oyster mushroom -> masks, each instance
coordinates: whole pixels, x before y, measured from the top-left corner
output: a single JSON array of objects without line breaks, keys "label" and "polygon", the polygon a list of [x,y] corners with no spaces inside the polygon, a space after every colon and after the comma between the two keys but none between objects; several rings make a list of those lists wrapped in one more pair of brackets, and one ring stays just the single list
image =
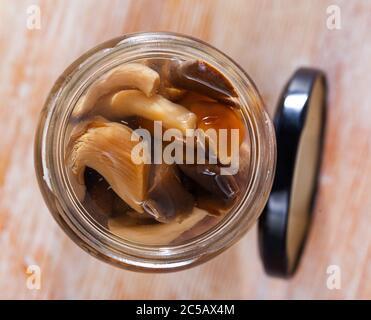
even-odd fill
[{"label": "oyster mushroom", "polygon": [[160,223],[152,224],[138,224],[137,219],[133,219],[127,216],[123,216],[109,219],[108,224],[109,230],[114,234],[122,238],[139,243],[155,245],[168,245],[179,237],[185,232],[193,228],[207,216],[209,212],[195,207],[190,215],[181,221],[174,221],[164,224]]},{"label": "oyster mushroom", "polygon": [[93,170],[88,167],[84,174],[84,179],[86,187],[86,193],[84,201],[84,204],[88,211],[95,220],[103,226],[107,226],[107,222],[110,215],[111,216],[115,196],[117,197],[103,177]]},{"label": "oyster mushroom", "polygon": [[153,169],[151,185],[148,191],[147,198],[143,203],[144,210],[158,221],[166,223],[176,218],[181,219],[183,218],[192,211],[194,200],[193,196],[182,186],[182,181],[180,180],[179,171],[175,164],[171,165],[163,163],[164,164],[154,165]]},{"label": "oyster mushroom", "polygon": [[216,196],[229,201],[235,199],[239,192],[239,188],[236,182],[234,177],[231,175],[220,175],[220,168],[218,165],[206,164],[177,164],[183,173],[193,180],[205,190]]},{"label": "oyster mushroom", "polygon": [[233,86],[227,78],[215,68],[204,61],[198,60],[192,60],[183,62],[173,61],[169,75],[169,80],[172,85],[177,88],[193,91],[210,97],[227,104],[237,107],[238,105],[237,94]]},{"label": "oyster mushroom", "polygon": [[187,91],[179,88],[175,88],[169,80],[170,78],[170,72],[172,71],[171,67],[178,60],[160,59],[150,59],[144,62],[146,65],[154,70],[159,73],[161,81],[160,80],[160,85],[158,90],[158,94],[162,95],[162,96],[171,101],[175,102],[181,99],[186,95]]},{"label": "oyster mushroom", "polygon": [[159,94],[171,101],[176,102],[180,100],[181,98],[185,96],[186,92],[186,90],[175,88],[170,86],[162,85],[161,85],[159,89]]},{"label": "oyster mushroom", "polygon": [[208,216],[207,216],[198,223],[188,230],[184,232],[171,243],[172,244],[180,244],[190,240],[191,239],[199,235],[203,234],[209,230],[214,226],[215,226],[223,219],[225,215],[220,214],[216,215],[212,215],[209,211],[204,209],[197,206],[198,209],[204,210],[208,212]]},{"label": "oyster mushroom", "polygon": [[[68,163],[76,140],[80,137],[91,127],[96,127],[103,126],[109,121],[101,116],[96,116],[91,119],[80,121],[76,124],[77,123],[70,123],[67,129],[66,135],[68,138],[66,150],[65,162]],[[86,188],[85,184],[81,184],[74,173],[69,169],[67,172],[69,179],[70,183],[71,183],[76,196],[82,202],[86,195]]]},{"label": "oyster mushroom", "polygon": [[184,134],[187,129],[195,129],[196,127],[197,118],[195,114],[179,104],[176,104],[156,94],[151,97],[147,97],[141,92],[137,90],[123,90],[105,98],[99,111],[107,117],[112,118],[123,118],[135,115],[149,120],[158,121],[162,121],[163,126],[168,129],[171,128],[175,128],[181,130]]},{"label": "oyster mushroom", "polygon": [[188,108],[188,107],[194,103],[201,102],[212,102],[216,103],[218,101],[205,95],[200,94],[193,92],[188,92],[178,103]]},{"label": "oyster mushroom", "polygon": [[210,194],[206,194],[205,192],[201,192],[197,196],[196,202],[198,207],[205,210],[209,212],[210,215],[217,216],[225,216],[230,210],[236,202],[238,198],[238,197],[234,198],[232,201],[226,200],[220,197]]},{"label": "oyster mushroom", "polygon": [[105,125],[110,122],[105,118],[101,116],[93,116],[95,117],[81,121],[77,123],[71,123],[68,132],[67,130],[67,135],[69,138],[67,146],[67,157],[69,157],[73,147],[73,145],[77,139],[83,135],[90,128],[95,128],[105,126]]},{"label": "oyster mushroom", "polygon": [[139,142],[139,136],[137,141],[131,141],[131,136],[136,134],[127,126],[117,123],[105,123],[99,122],[90,124],[86,132],[80,136],[74,141],[72,150],[69,157],[69,163],[72,173],[76,176],[79,183],[84,185],[84,172],[86,167],[92,168],[105,178],[105,179],[120,198],[124,200],[131,208],[140,213],[144,211],[141,204],[145,198],[147,188],[148,170],[148,166],[143,163],[139,164],[135,164],[131,157],[132,148]]},{"label": "oyster mushroom", "polygon": [[155,94],[159,87],[160,83],[160,78],[158,73],[152,69],[142,64],[136,63],[129,63],[115,68],[109,72],[101,79],[96,82],[89,88],[84,96],[80,98],[73,112],[73,117],[80,117],[85,115],[91,111],[98,99],[105,95],[119,90],[125,88],[135,88],[141,90],[145,96],[149,97]]}]

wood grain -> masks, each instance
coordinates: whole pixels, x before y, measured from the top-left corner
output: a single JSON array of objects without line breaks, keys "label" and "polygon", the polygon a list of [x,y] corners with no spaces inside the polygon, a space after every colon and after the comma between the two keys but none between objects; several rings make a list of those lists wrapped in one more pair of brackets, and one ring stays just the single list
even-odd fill
[{"label": "wood grain", "polygon": [[[114,299],[149,298],[165,298],[169,299],[192,298],[212,299],[267,298],[371,299],[371,124],[371,35],[371,0],[335,1],[278,0],[264,1],[260,0],[110,1],[60,0],[44,1],[0,0],[0,210],[0,298],[80,298]],[[141,274],[116,269],[89,256],[68,239],[53,220],[42,200],[36,181],[33,166],[33,137],[39,111],[53,83],[66,66],[86,50],[103,41],[125,33],[146,30],[166,30],[189,34],[209,42],[235,59],[255,80],[271,114],[283,84],[298,66],[312,66],[324,69],[329,77],[330,90],[325,150],[314,222],[301,266],[296,276],[289,281],[270,278],[263,273],[257,250],[256,229],[248,233],[238,244],[206,264],[189,270],[171,274]],[[335,3],[341,8],[342,30],[326,29],[326,7]],[[41,290],[30,290],[26,288],[27,265],[38,264],[42,271]],[[326,288],[327,266],[336,264],[341,268],[341,290],[330,290]],[[41,9],[41,30],[26,29],[27,9],[30,4],[38,4]]]}]

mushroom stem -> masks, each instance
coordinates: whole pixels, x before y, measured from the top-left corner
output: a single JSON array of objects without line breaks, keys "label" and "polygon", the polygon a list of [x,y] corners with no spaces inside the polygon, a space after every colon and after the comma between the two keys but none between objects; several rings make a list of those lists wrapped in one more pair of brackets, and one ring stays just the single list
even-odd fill
[{"label": "mushroom stem", "polygon": [[185,135],[186,129],[195,129],[196,127],[197,118],[195,114],[179,104],[176,104],[164,98],[160,95],[154,95],[151,97],[147,97],[141,92],[137,90],[123,90],[104,99],[101,112],[107,117],[122,118],[135,115],[154,121],[162,121],[163,126],[168,129],[173,128],[180,129]]}]

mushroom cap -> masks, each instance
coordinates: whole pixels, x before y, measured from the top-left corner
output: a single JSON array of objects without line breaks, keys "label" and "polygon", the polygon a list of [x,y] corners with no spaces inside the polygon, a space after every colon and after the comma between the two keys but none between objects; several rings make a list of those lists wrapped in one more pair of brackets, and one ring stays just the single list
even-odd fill
[{"label": "mushroom cap", "polygon": [[[145,198],[148,180],[148,166],[144,162],[137,164],[132,157],[132,149],[139,143],[140,139],[132,129],[122,124],[111,122],[95,122],[90,123],[85,133],[81,135],[74,141],[72,150],[69,157],[70,166],[79,183],[84,185],[84,172],[86,167],[90,167],[101,174],[111,186],[116,193],[121,198],[132,208],[138,212],[144,212],[141,204]],[[146,145],[142,143],[143,152],[149,152],[145,149]],[[136,141],[132,141],[131,136],[136,136]]]}]

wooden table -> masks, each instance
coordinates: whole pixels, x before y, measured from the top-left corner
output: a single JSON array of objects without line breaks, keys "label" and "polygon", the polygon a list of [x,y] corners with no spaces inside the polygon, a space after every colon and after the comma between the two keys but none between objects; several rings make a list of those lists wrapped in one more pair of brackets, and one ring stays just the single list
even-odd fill
[{"label": "wooden table", "polygon": [[[164,298],[168,299],[189,298],[225,298],[230,299],[249,298],[346,298],[371,298],[371,34],[371,0],[346,1],[324,0],[308,1],[304,0],[266,1],[259,0],[113,1],[44,1],[0,0],[0,197],[0,298]],[[237,244],[213,260],[199,267],[173,274],[141,274],[116,269],[93,258],[81,250],[64,234],[53,220],[44,203],[38,188],[33,167],[33,138],[39,112],[53,83],[66,66],[86,50],[105,40],[126,33],[145,30],[166,30],[189,34],[209,42],[235,59],[254,79],[264,98],[271,114],[284,83],[298,66],[316,66],[326,71],[330,86],[329,107],[324,159],[314,221],[300,269],[294,278],[288,281],[267,277],[263,272],[257,249],[256,229],[252,230]],[[326,27],[327,7],[335,3],[341,10],[342,30],[330,30]],[[28,265],[39,265],[42,273],[41,290],[29,290],[26,285]],[[328,265],[338,265],[341,270],[341,290],[329,290],[326,285]],[[36,3],[41,8],[41,29],[27,29],[27,7]]]}]

